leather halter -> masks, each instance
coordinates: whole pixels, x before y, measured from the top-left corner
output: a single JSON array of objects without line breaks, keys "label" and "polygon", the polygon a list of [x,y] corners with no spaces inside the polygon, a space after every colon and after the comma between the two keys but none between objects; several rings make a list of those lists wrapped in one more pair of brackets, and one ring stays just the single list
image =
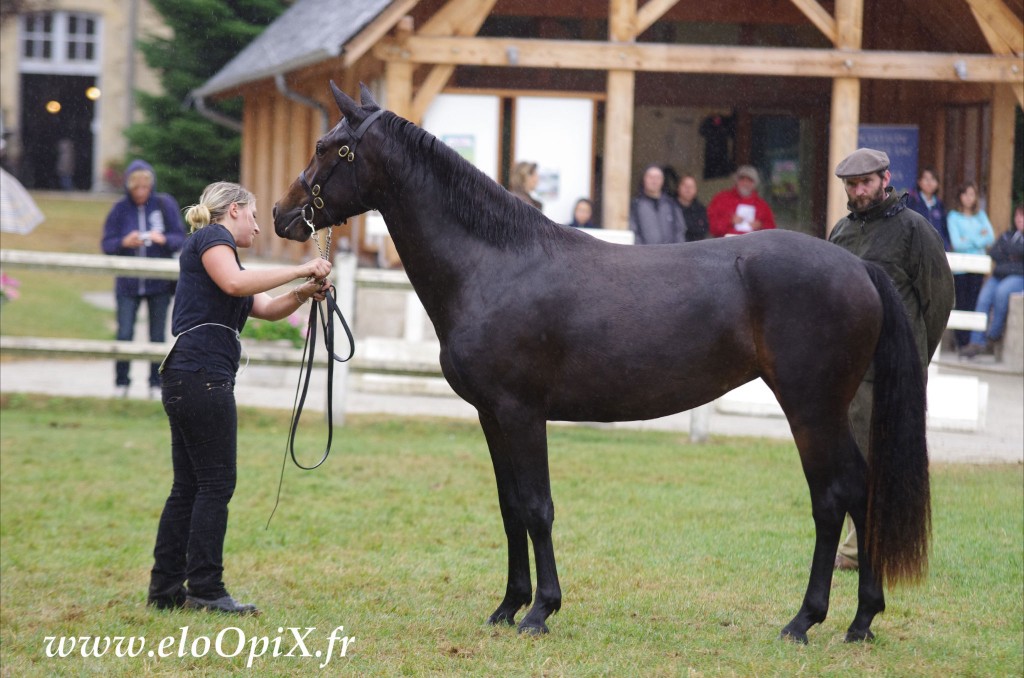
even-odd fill
[{"label": "leather halter", "polygon": [[[323,180],[311,186],[307,180],[304,171],[299,174],[298,180],[310,197],[310,201],[303,205],[301,213],[303,219],[312,231],[316,230],[312,223],[315,215],[315,210],[321,210],[331,225],[339,223],[327,208],[321,196],[323,189],[331,178],[343,159],[352,164],[356,158],[355,149],[366,130],[384,113],[384,109],[379,109],[367,117],[356,129],[352,131],[347,118],[342,121],[343,128],[348,128],[353,139],[350,145],[342,145],[338,150],[338,157],[332,165]],[[368,207],[363,203],[359,189],[358,173],[354,168],[353,175],[356,198],[363,207]],[[308,207],[310,216],[305,215]]]}]

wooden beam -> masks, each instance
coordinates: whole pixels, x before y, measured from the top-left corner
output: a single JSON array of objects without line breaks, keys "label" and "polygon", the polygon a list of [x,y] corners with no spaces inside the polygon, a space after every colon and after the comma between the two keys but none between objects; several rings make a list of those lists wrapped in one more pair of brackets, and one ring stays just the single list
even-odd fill
[{"label": "wooden beam", "polygon": [[859,124],[860,82],[857,78],[836,78],[833,82],[831,107],[829,148],[826,233],[826,238],[838,220],[847,213],[848,198],[842,181],[834,176],[834,169],[841,160],[856,150]]},{"label": "wooden beam", "polygon": [[[412,114],[413,77],[415,64],[404,61],[387,61],[385,65],[385,94],[387,108],[401,117],[409,118]],[[396,43],[402,49],[413,29],[413,21],[411,17],[404,17],[396,26]],[[395,267],[401,262],[392,238],[389,236],[384,239],[384,257],[388,266]]]},{"label": "wooden beam", "polygon": [[[448,0],[448,2],[430,17],[417,32],[421,35],[435,36],[458,35],[475,35],[482,21],[481,15],[485,18],[495,3],[495,0]],[[477,26],[467,33],[467,27]]]},{"label": "wooden beam", "polygon": [[837,34],[837,38],[834,44],[838,49],[860,50],[862,46],[863,24],[863,0],[836,0],[835,15]]},{"label": "wooden beam", "polygon": [[817,27],[834,46],[837,42],[838,38],[836,19],[815,0],[790,0],[790,1]]},{"label": "wooden beam", "polygon": [[[834,176],[834,167],[857,148],[860,119],[861,79],[864,75],[836,74],[833,78],[829,129],[828,182],[826,212],[826,239],[830,234],[833,227],[847,211],[848,198],[843,182]],[[835,54],[861,54],[863,26],[863,0],[836,0],[835,12],[836,24]],[[849,65],[853,60],[843,62]]]},{"label": "wooden beam", "polygon": [[[1001,55],[1020,55],[1024,50],[1024,25],[1000,0],[966,0],[981,30],[994,54]],[[1018,104],[1024,109],[1024,73],[1016,82],[1010,83],[1012,92]]]},{"label": "wooden beam", "polygon": [[346,69],[351,67],[360,58],[369,51],[405,16],[418,4],[420,0],[395,0],[383,11],[365,28],[344,46],[341,68]]},{"label": "wooden beam", "polygon": [[1015,94],[1008,85],[995,85],[991,102],[991,123],[989,143],[990,154],[987,172],[989,177],[987,213],[997,235],[1012,227],[1013,178],[1011,169],[1014,163],[1015,109]]},{"label": "wooden beam", "polygon": [[894,52],[829,49],[743,47],[528,39],[412,36],[402,45],[382,44],[375,51],[376,57],[389,62],[405,61],[416,64],[437,64],[597,70],[626,70],[640,72],[711,73],[759,76],[811,77],[1006,83],[1019,81],[1024,70],[1024,57],[1012,56],[918,52]]},{"label": "wooden beam", "polygon": [[[419,35],[444,35],[475,36],[497,0],[451,0],[419,30]],[[420,124],[432,100],[445,88],[456,66],[444,64],[434,66],[420,85],[413,100],[409,119],[416,124]]]},{"label": "wooden beam", "polygon": [[1001,0],[965,0],[969,6],[991,47],[996,54],[1024,54],[1024,26],[1013,11],[1008,8]]},{"label": "wooden beam", "polygon": [[[633,135],[635,99],[635,71],[627,68],[610,68],[607,75],[605,121],[603,187],[602,218],[604,227],[611,229],[627,229],[631,191],[630,185],[633,148]],[[637,0],[609,0],[609,44],[619,47],[626,47],[633,44],[638,33],[637,24]]]},{"label": "wooden beam", "polygon": [[635,74],[629,71],[609,71],[605,118],[602,221],[605,228],[616,229],[628,229],[629,207],[631,192],[631,173],[633,149]]},{"label": "wooden beam", "polygon": [[633,42],[638,33],[637,26],[637,0],[609,0],[609,40],[613,42]]},{"label": "wooden beam", "polygon": [[677,4],[680,0],[648,0],[645,4],[636,11],[635,26],[635,37],[640,35],[658,20],[663,17],[665,13]]}]

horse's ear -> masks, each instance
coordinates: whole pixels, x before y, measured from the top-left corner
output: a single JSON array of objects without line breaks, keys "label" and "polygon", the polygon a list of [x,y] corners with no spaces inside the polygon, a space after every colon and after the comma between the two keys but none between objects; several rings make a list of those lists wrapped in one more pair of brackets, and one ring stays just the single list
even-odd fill
[{"label": "horse's ear", "polygon": [[337,87],[333,80],[330,80],[330,87],[336,103],[344,117],[350,119],[359,111],[359,105],[350,97]]},{"label": "horse's ear", "polygon": [[362,82],[360,84],[360,93],[361,103],[363,107],[379,108],[379,106],[375,100],[369,88]]}]

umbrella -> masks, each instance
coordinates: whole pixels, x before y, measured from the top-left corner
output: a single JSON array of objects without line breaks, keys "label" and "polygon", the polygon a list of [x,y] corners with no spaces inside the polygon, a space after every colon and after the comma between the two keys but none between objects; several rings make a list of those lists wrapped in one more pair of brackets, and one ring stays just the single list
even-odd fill
[{"label": "umbrella", "polygon": [[28,234],[37,226],[44,221],[45,217],[26,190],[17,179],[0,167],[0,231],[21,234]]}]

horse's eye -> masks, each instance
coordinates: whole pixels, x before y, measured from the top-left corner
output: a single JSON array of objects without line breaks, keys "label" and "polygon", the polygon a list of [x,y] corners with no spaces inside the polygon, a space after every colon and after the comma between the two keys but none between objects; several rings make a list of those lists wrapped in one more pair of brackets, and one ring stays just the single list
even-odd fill
[{"label": "horse's eye", "polygon": [[324,153],[324,149],[322,143],[318,141],[315,148],[315,153],[317,157],[321,157]]}]

